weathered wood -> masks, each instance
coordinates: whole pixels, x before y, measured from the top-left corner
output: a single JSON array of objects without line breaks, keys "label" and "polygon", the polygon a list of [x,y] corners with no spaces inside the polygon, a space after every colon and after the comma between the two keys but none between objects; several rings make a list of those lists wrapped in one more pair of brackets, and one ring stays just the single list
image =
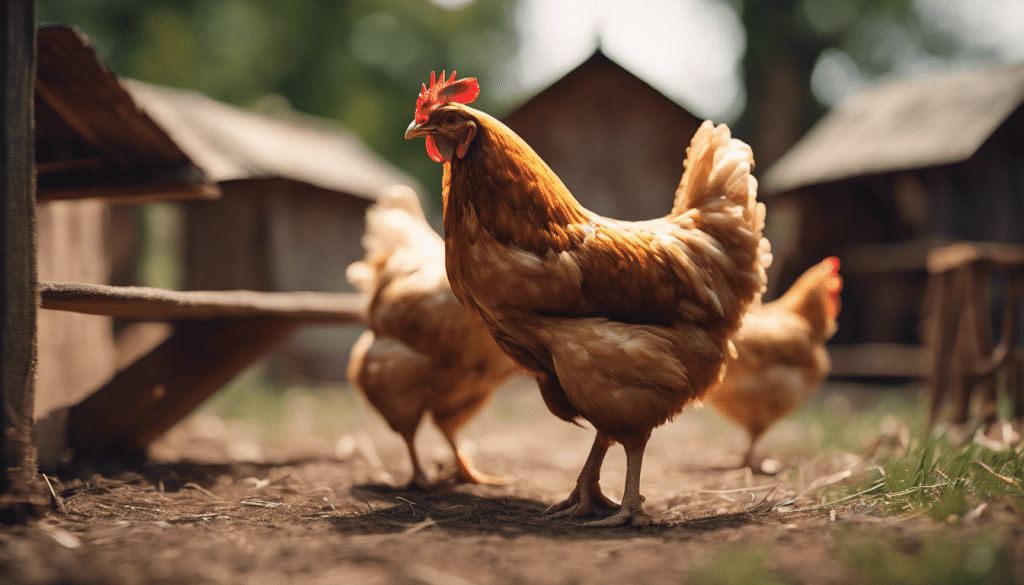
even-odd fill
[{"label": "weathered wood", "polygon": [[131,96],[121,85],[113,74],[97,59],[95,52],[86,39],[65,28],[43,28],[38,31],[39,53],[35,87],[38,97],[59,115],[74,131],[107,159],[123,166],[145,163],[165,164],[169,162],[189,163],[190,159],[168,135],[146,113],[139,110]]},{"label": "weathered wood", "polygon": [[919,345],[877,342],[869,343],[828,346],[832,363],[831,376],[838,377],[920,377],[924,369],[925,348]]},{"label": "weathered wood", "polygon": [[588,59],[505,117],[503,121],[529,144],[557,174],[582,205],[599,214],[626,220],[646,220],[666,214],[672,206],[672,198],[683,171],[682,163],[691,139],[702,121],[653,87],[613,61],[598,50]]},{"label": "weathered wood", "polygon": [[0,73],[2,132],[0,151],[3,169],[0,191],[0,520],[7,522],[22,522],[30,515],[42,513],[48,500],[43,497],[38,478],[36,450],[33,439],[34,422],[33,413],[36,351],[35,338],[36,328],[34,214],[34,158],[32,81],[35,73],[35,51],[32,0],[4,0],[0,5]]},{"label": "weathered wood", "polygon": [[1003,268],[1014,268],[1024,265],[1024,245],[995,242],[958,242],[934,249],[929,252],[927,259],[927,267],[930,272],[941,272],[959,269],[970,264],[985,264]]},{"label": "weathered wood", "polygon": [[[1024,246],[1008,244],[961,242],[931,251],[927,262],[930,273],[927,340],[929,351],[928,385],[930,398],[929,428],[937,423],[944,407],[948,406],[947,418],[953,426],[971,428],[989,425],[997,419],[998,383],[1001,373],[1018,422],[1024,412],[1024,352],[1017,346],[1019,309],[1024,300]],[[995,273],[1007,277],[999,344],[995,344],[992,328],[991,285]],[[972,416],[971,407],[975,401],[976,409]]]},{"label": "weathered wood", "polygon": [[[38,424],[50,417],[54,412],[80,402],[115,374],[116,351],[113,320],[108,316],[55,311],[38,311],[36,323],[37,361],[35,391],[35,417]],[[111,272],[110,249],[111,239],[106,231],[109,218],[108,206],[98,201],[40,203],[36,207],[36,226],[37,278],[41,281],[73,281],[109,285]],[[58,427],[43,425],[36,428],[38,456],[43,467],[56,464],[63,453],[63,431],[54,436]]]},{"label": "weathered wood", "polygon": [[98,199],[113,204],[134,204],[175,201],[204,201],[218,199],[222,193],[216,185],[206,183],[186,182],[172,182],[164,184],[148,184],[83,188],[49,189],[39,191],[37,199],[40,202],[63,200]]},{"label": "weathered wood", "polygon": [[158,347],[123,371],[88,399],[71,408],[69,416],[69,444],[78,457],[95,458],[117,454],[137,454],[248,365],[282,341],[303,323],[298,319],[236,318],[178,323],[176,332]]},{"label": "weathered wood", "polygon": [[359,323],[363,301],[359,295],[352,293],[314,293],[310,292],[266,293],[251,291],[177,291],[145,287],[119,287],[81,283],[63,283],[46,282],[38,284],[42,308],[105,315],[129,319],[168,321],[267,317],[319,323]]},{"label": "weathered wood", "polygon": [[35,80],[36,155],[39,175],[37,201],[97,198],[113,203],[135,203],[155,201],[209,199],[219,196],[218,189],[172,138],[136,103],[117,77],[100,62],[87,39],[71,28],[40,28],[37,41],[38,65]]}]

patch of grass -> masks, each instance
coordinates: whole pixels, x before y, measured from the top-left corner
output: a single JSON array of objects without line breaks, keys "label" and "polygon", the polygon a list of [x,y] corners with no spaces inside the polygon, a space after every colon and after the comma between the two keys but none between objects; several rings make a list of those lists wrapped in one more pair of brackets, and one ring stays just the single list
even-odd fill
[{"label": "patch of grass", "polygon": [[922,428],[925,420],[924,400],[916,386],[880,387],[832,382],[810,403],[791,418],[810,429],[809,438],[815,453],[830,450],[854,452],[861,452],[866,442],[876,437],[882,428],[903,422],[913,430]]},{"label": "patch of grass", "polygon": [[997,450],[973,442],[960,446],[953,445],[944,437],[929,437],[923,440],[914,439],[906,453],[889,457],[879,463],[881,470],[868,475],[865,482],[848,489],[852,493],[864,492],[859,498],[876,502],[889,512],[898,514],[925,513],[938,521],[957,520],[982,503],[1006,502],[1019,511],[1024,509],[1024,448]]},{"label": "patch of grass", "polygon": [[227,421],[241,421],[252,425],[266,443],[274,445],[286,442],[297,433],[305,433],[312,436],[331,437],[361,427],[366,407],[360,395],[352,388],[345,386],[315,388],[302,386],[282,388],[274,384],[262,368],[255,367],[245,370],[201,405],[197,413],[216,416]]},{"label": "patch of grass", "polygon": [[936,519],[943,520],[952,515],[961,516],[977,504],[1008,498],[1020,500],[1024,495],[1021,484],[1024,479],[1024,452],[1017,450],[996,451],[975,443],[969,443],[961,447],[955,447],[942,437],[924,441],[901,457],[893,458],[882,463],[885,472],[883,494],[891,511],[898,512],[924,511]]},{"label": "patch of grass", "polygon": [[932,534],[919,538],[899,538],[870,535],[852,531],[837,534],[837,547],[840,558],[846,566],[870,583],[882,585],[895,584],[908,585],[940,583],[981,584],[1013,583],[1013,555],[993,537],[986,537],[967,542],[937,534]]},{"label": "patch of grass", "polygon": [[755,583],[766,585],[788,585],[793,582],[767,568],[767,561],[771,556],[771,551],[761,548],[736,547],[727,549],[714,555],[711,559],[693,568],[688,577],[687,582],[709,585],[744,585]]}]

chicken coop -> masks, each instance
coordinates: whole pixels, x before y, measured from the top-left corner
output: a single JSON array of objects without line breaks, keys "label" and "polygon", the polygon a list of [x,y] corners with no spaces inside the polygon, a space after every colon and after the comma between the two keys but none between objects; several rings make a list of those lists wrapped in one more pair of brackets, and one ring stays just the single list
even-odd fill
[{"label": "chicken coop", "polygon": [[672,196],[681,178],[687,146],[702,120],[597,50],[591,57],[507,115],[503,121],[530,145],[555,172],[581,204],[598,214],[625,220],[643,220],[663,216],[671,209]]},{"label": "chicken coop", "polygon": [[[39,29],[35,86],[38,280],[42,304],[37,327],[38,360],[35,407],[40,454],[44,460],[60,454],[69,433],[72,446],[97,456],[116,448],[140,448],[246,366],[276,350],[279,361],[298,371],[344,371],[349,345],[358,334],[358,300],[344,277],[344,267],[362,256],[363,212],[386,186],[417,183],[379,157],[348,132],[323,120],[292,115],[279,119],[253,114],[194,93],[118,78],[100,63],[88,41],[69,28]],[[181,227],[180,274],[186,292],[138,287],[139,211],[154,203],[175,207]],[[319,357],[331,366],[310,366]]]},{"label": "chicken coop", "polygon": [[849,97],[825,117],[762,176],[761,189],[769,208],[769,220],[792,237],[772,242],[776,260],[772,282],[774,290],[784,290],[803,270],[828,255],[840,256],[845,284],[838,332],[833,341],[834,375],[918,376],[922,374],[922,305],[928,279],[926,256],[937,246],[962,241],[1024,243],[1024,80],[1024,65],[949,73],[880,85]]},{"label": "chicken coop", "polygon": [[[300,290],[326,292],[355,291],[344,275],[347,265],[363,257],[362,235],[365,230],[365,210],[387,186],[401,184],[422,191],[418,183],[366,147],[354,134],[327,121],[291,112],[285,119],[273,119],[220,103],[196,92],[173,89],[127,80],[126,85],[135,100],[197,162],[222,192],[218,199],[182,207],[182,287],[186,290],[249,290],[271,292]],[[303,328],[269,357],[276,377],[283,381],[344,382],[348,353],[360,330],[327,326]]]}]

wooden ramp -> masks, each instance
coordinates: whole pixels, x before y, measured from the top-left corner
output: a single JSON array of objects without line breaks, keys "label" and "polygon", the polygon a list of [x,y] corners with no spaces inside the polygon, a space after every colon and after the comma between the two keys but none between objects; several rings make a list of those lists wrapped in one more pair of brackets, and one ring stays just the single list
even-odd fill
[{"label": "wooden ramp", "polygon": [[43,282],[38,285],[42,308],[96,314],[145,321],[171,321],[176,329],[167,340],[120,372],[93,395],[71,408],[69,418],[69,443],[78,457],[101,457],[106,455],[137,453],[250,364],[261,357],[306,323],[360,324],[362,301],[359,295],[350,293],[266,293],[250,291],[174,291],[142,287],[117,287],[91,284]]}]

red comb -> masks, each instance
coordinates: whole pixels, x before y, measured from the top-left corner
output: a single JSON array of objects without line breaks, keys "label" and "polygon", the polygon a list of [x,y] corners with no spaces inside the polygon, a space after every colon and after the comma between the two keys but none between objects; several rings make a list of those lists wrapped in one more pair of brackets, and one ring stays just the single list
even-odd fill
[{"label": "red comb", "polygon": [[418,125],[426,122],[432,112],[441,105],[452,102],[467,104],[475,100],[481,92],[476,78],[466,78],[455,81],[455,70],[449,79],[445,80],[445,74],[443,70],[439,82],[435,77],[435,72],[431,72],[431,82],[429,88],[424,84],[418,97],[416,105],[415,121]]},{"label": "red comb", "polygon": [[823,262],[829,269],[829,274],[826,281],[826,287],[829,293],[832,319],[838,316],[840,304],[839,293],[842,289],[843,281],[838,272],[840,267],[840,262],[838,258],[833,256],[823,260]]}]

